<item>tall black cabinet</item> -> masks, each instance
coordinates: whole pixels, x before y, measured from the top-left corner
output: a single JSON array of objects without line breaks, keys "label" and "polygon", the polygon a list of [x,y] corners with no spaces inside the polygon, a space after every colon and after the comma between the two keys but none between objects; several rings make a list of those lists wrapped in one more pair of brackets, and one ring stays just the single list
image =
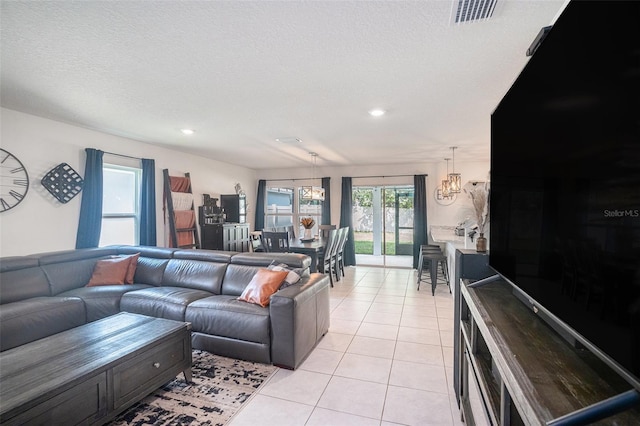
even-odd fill
[{"label": "tall black cabinet", "polygon": [[221,208],[226,216],[226,222],[235,223],[246,223],[246,197],[235,194],[222,194],[220,197]]}]

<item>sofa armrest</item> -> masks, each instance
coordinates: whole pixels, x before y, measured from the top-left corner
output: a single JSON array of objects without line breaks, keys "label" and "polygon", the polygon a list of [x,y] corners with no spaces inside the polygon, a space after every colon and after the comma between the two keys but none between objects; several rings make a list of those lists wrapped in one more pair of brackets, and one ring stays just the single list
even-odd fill
[{"label": "sofa armrest", "polygon": [[293,369],[297,368],[324,334],[328,331],[330,318],[329,295],[329,277],[319,273],[313,273],[309,277],[305,277],[298,283],[276,292],[271,298],[269,307],[271,326],[271,355],[273,364],[282,367]]}]

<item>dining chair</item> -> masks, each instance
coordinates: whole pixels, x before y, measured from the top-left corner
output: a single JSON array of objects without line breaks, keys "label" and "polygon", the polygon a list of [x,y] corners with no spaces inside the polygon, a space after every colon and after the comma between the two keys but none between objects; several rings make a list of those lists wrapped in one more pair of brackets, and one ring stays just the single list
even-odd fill
[{"label": "dining chair", "polygon": [[318,228],[320,232],[320,235],[322,239],[327,239],[328,237],[329,231],[333,229],[336,229],[336,225],[319,225]]},{"label": "dining chair", "polygon": [[250,245],[251,251],[256,252],[264,252],[264,250],[262,246],[261,237],[262,231],[252,231],[249,235]]},{"label": "dining chair", "polygon": [[262,243],[260,237],[256,238],[258,239],[252,238],[250,240],[251,244],[251,248],[253,252],[264,252],[264,248],[262,245]]},{"label": "dining chair", "polygon": [[349,226],[340,228],[340,232],[337,245],[336,254],[336,269],[337,279],[339,282],[339,273],[343,277],[345,276],[344,269],[344,249],[349,236]]},{"label": "dining chair", "polygon": [[295,228],[294,225],[289,225],[287,226],[286,227],[286,232],[288,232],[289,236],[289,238],[293,240],[294,239],[296,238]]},{"label": "dining chair", "polygon": [[289,252],[289,237],[287,232],[273,232],[263,231],[261,238],[262,242],[262,246],[265,252]]},{"label": "dining chair", "polygon": [[338,241],[338,230],[334,229],[329,231],[328,235],[324,249],[322,260],[321,262],[318,262],[318,266],[322,268],[321,271],[325,274],[329,275],[330,281],[330,286],[333,287],[333,277],[335,265],[336,256],[335,255],[337,247]]}]

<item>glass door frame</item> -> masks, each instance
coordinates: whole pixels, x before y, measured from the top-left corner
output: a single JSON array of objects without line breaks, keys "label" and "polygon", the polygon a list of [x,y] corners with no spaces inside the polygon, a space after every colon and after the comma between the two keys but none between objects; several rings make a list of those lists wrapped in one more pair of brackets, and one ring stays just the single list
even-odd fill
[{"label": "glass door frame", "polygon": [[[413,256],[413,235],[414,223],[413,210],[412,208],[411,220],[411,226],[401,226],[400,215],[400,198],[404,195],[402,198],[409,198],[408,194],[410,194],[411,204],[413,208],[414,202],[414,197],[415,191],[413,186],[404,188],[396,185],[394,188],[394,206],[395,212],[394,216],[395,233],[394,231],[395,255],[409,255]],[[402,243],[400,240],[401,234],[400,230],[409,230],[410,228],[412,237],[410,243]]]},{"label": "glass door frame", "polygon": [[[388,256],[413,256],[413,232],[410,233],[411,242],[406,244],[401,244],[401,230],[406,230],[413,229],[413,207],[411,210],[411,227],[400,226],[401,221],[400,214],[400,200],[402,197],[402,193],[409,194],[413,194],[414,189],[413,184],[382,184],[370,185],[365,184],[361,185],[354,185],[355,190],[371,190],[371,215],[372,219],[371,228],[373,246],[371,255],[375,257],[381,256],[381,265],[376,262],[367,263],[367,265],[383,266],[384,267],[388,266]],[[390,207],[393,211],[393,232],[394,254],[389,254],[387,244],[387,233],[388,229],[387,218],[387,214]],[[387,192],[391,190],[394,192],[392,206],[387,206]],[[398,247],[411,246],[406,253],[398,253]],[[412,266],[412,261],[405,266],[409,268]],[[411,197],[411,206],[413,206],[413,195]],[[354,208],[358,207],[354,201]],[[368,253],[355,253],[365,255]],[[356,192],[354,191],[354,199]]]}]

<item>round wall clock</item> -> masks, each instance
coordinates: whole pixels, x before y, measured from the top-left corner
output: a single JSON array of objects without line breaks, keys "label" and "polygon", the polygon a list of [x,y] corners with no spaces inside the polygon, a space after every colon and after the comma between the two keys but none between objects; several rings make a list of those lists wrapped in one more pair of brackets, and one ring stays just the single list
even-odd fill
[{"label": "round wall clock", "polygon": [[18,205],[24,198],[29,188],[29,178],[26,169],[19,159],[4,149],[0,149],[1,182],[0,183],[0,212],[6,211]]}]

